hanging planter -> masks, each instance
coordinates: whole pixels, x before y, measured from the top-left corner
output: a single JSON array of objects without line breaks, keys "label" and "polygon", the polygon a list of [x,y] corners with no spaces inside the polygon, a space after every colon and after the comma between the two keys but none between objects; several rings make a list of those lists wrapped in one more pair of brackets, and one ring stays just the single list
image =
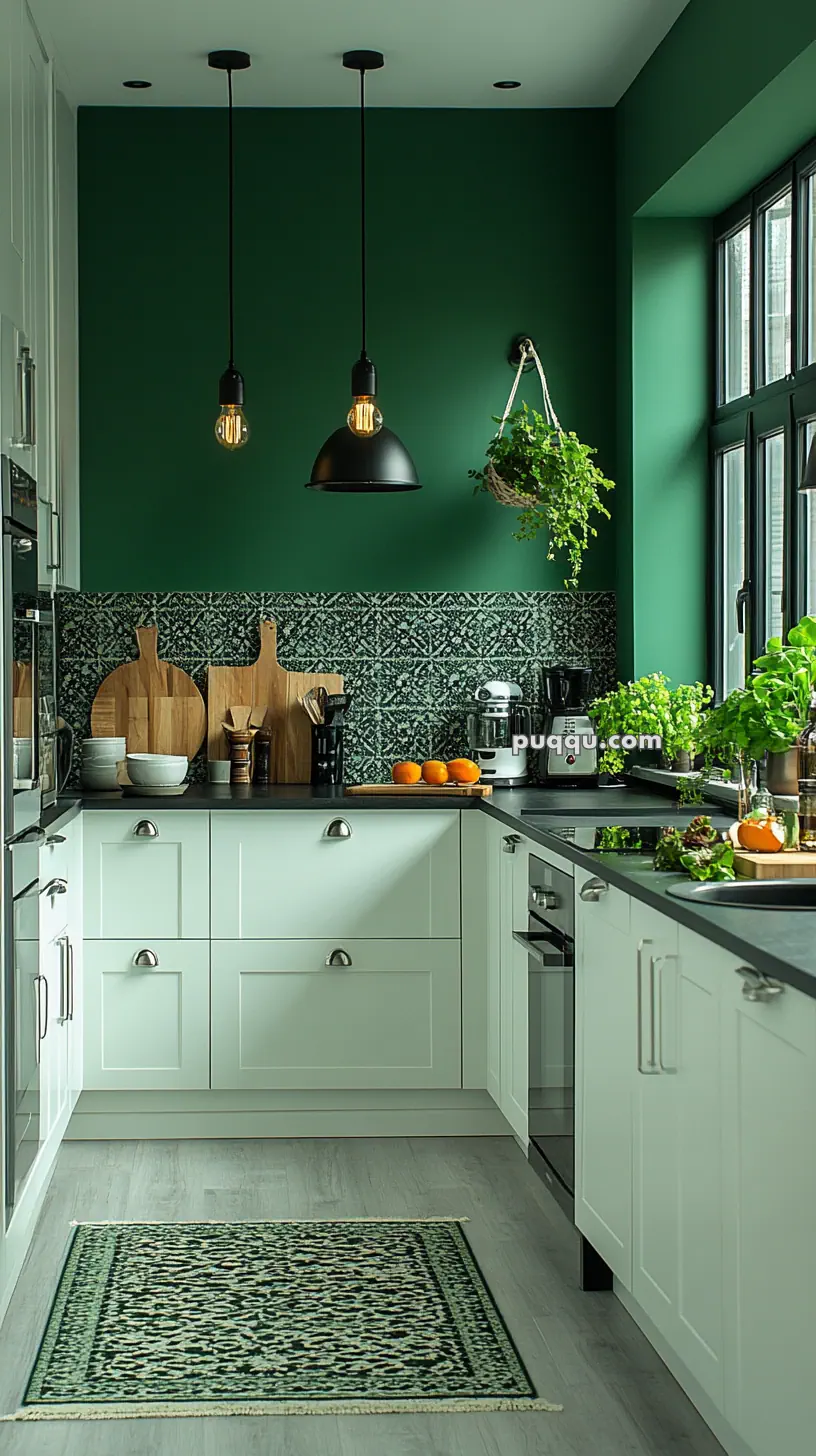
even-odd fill
[{"label": "hanging planter", "polygon": [[[577,587],[585,549],[597,532],[590,519],[593,512],[609,518],[610,514],[599,492],[615,488],[594,463],[595,448],[583,445],[574,432],[563,430],[553,407],[541,361],[530,338],[520,342],[516,376],[502,417],[494,417],[500,427],[486,449],[487,463],[481,470],[468,472],[478,483],[474,491],[488,490],[499,504],[519,510],[519,529],[514,534],[518,540],[532,540],[543,530],[548,534],[548,559],[555,560],[558,552],[566,554],[570,569],[563,585],[569,589]],[[541,381],[544,415],[525,405],[512,411],[522,371],[532,360]]]}]

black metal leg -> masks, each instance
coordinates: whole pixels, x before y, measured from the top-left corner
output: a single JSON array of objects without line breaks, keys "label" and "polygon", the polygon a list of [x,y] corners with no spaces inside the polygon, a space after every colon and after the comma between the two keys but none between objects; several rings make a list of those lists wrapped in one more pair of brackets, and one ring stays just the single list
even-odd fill
[{"label": "black metal leg", "polygon": [[580,1261],[579,1282],[581,1290],[585,1292],[600,1292],[611,1291],[613,1287],[613,1272],[586,1238],[580,1235]]}]

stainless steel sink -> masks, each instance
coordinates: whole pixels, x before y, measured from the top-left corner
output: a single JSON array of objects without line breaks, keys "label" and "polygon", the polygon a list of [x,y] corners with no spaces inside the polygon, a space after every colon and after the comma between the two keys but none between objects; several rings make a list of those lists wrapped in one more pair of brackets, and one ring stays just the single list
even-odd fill
[{"label": "stainless steel sink", "polygon": [[816,877],[761,880],[748,879],[707,883],[684,882],[668,887],[667,895],[700,905],[736,907],[740,906],[758,909],[791,910],[816,910]]}]

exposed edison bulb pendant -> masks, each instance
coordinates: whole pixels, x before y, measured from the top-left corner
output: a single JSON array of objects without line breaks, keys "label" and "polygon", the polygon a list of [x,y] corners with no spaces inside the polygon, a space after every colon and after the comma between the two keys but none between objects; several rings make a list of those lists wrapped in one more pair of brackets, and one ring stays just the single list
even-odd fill
[{"label": "exposed edison bulb pendant", "polygon": [[218,442],[225,448],[231,450],[239,449],[246,444],[249,438],[249,429],[245,414],[240,406],[232,404],[223,405],[215,425],[215,435]]},{"label": "exposed edison bulb pendant", "polygon": [[373,396],[369,395],[361,395],[355,397],[347,416],[347,424],[351,431],[358,436],[371,436],[379,432],[383,424],[383,416]]}]

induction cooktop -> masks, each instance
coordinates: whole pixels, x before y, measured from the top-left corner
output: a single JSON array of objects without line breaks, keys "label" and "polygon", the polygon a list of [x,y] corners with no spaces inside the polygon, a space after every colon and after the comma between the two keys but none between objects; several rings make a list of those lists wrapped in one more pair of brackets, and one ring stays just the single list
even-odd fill
[{"label": "induction cooktop", "polygon": [[[648,823],[617,822],[612,818],[595,817],[591,822],[583,818],[577,823],[553,817],[541,822],[540,827],[553,836],[589,852],[652,855],[664,828],[669,826],[682,831],[695,816],[693,811],[653,817]],[[734,820],[724,814],[711,814],[711,821],[714,827],[724,833]]]}]

